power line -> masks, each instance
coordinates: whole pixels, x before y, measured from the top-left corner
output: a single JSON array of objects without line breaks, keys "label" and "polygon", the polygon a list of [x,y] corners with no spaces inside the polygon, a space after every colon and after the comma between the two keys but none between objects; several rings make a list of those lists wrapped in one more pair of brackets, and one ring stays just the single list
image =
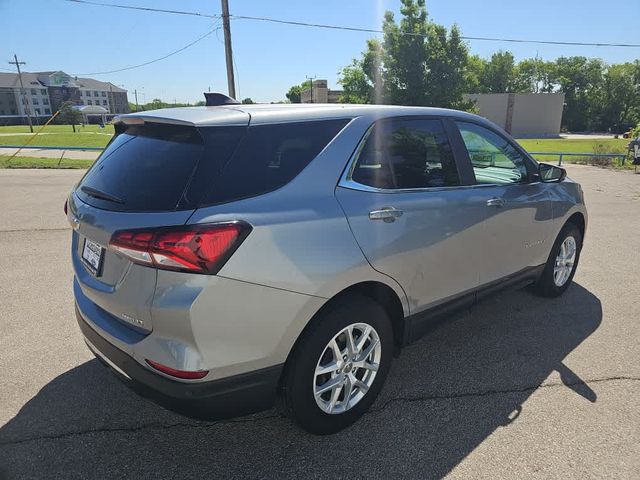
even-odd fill
[{"label": "power line", "polygon": [[99,72],[95,72],[83,73],[76,74],[76,76],[84,76],[99,75],[115,73],[138,68],[152,64],[160,61],[170,57],[179,53],[189,48],[215,32],[217,28],[214,28],[209,31],[188,44],[170,53],[163,56],[140,64],[134,65],[112,70]]},{"label": "power line", "polygon": [[[623,47],[640,48],[640,44],[604,43],[574,42],[554,41],[519,39],[488,37],[466,36],[460,36],[465,40],[490,41],[501,42],[524,43],[562,45],[585,46],[591,46],[602,47],[606,46],[615,47]],[[330,29],[352,31],[371,33],[384,33],[384,30],[355,27],[333,25],[284,20],[267,17],[259,17],[236,15],[231,15],[232,18],[262,21],[281,24]],[[414,36],[426,38],[426,34],[398,31],[399,34],[407,36]]]},{"label": "power line", "polygon": [[107,3],[85,0],[65,0],[65,1],[74,3],[116,8],[152,12],[173,14],[191,16],[210,18],[217,18],[221,15],[213,15],[197,12],[174,10],[162,9],[147,7],[140,7],[127,5]]},{"label": "power line", "polygon": [[[462,40],[534,44],[578,46],[640,48],[640,44],[599,42],[583,42],[525,39],[494,37],[472,36],[461,36]],[[346,26],[277,19],[277,18],[229,14],[230,19],[241,19],[259,21],[297,26],[359,32],[380,34],[385,32],[380,29]],[[87,0],[64,0],[75,3],[152,12],[173,14],[211,18],[222,18],[221,14],[211,14],[189,11],[172,10],[98,2]],[[408,36],[426,37],[427,35],[418,33],[398,31],[398,34]]]}]

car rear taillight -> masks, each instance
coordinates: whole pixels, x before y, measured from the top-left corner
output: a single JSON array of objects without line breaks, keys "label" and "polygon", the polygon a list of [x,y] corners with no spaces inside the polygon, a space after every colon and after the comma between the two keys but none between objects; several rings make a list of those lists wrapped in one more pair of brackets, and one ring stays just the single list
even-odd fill
[{"label": "car rear taillight", "polygon": [[182,271],[195,273],[216,274],[251,231],[251,226],[243,222],[226,223],[208,224],[150,229],[122,230],[114,233],[109,244],[110,248],[124,255],[136,263],[152,266],[161,269]]},{"label": "car rear taillight", "polygon": [[182,379],[191,379],[191,380],[204,378],[209,372],[208,370],[187,371],[174,369],[166,366],[157,362],[146,359],[146,363],[153,368],[161,372],[174,377]]}]

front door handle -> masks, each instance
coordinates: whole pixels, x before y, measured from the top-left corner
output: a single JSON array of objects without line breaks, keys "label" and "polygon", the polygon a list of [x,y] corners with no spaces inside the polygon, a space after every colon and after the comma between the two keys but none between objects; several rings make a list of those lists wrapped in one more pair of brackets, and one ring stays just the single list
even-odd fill
[{"label": "front door handle", "polygon": [[506,202],[502,198],[494,197],[495,198],[488,199],[485,204],[489,207],[502,207],[504,206]]},{"label": "front door handle", "polygon": [[393,207],[383,207],[383,208],[369,212],[369,220],[382,220],[387,223],[394,222],[395,220],[403,215],[403,211],[397,209]]}]

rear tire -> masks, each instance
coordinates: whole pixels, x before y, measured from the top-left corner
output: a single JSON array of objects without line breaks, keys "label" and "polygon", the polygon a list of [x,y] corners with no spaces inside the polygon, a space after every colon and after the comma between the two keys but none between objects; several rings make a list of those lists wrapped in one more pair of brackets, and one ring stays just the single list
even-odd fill
[{"label": "rear tire", "polygon": [[283,380],[282,401],[286,412],[297,421],[302,428],[311,433],[323,435],[337,432],[349,426],[359,419],[374,402],[383,385],[389,370],[393,355],[393,333],[390,320],[385,310],[371,299],[358,295],[350,295],[320,314],[300,338],[286,365]]},{"label": "rear tire", "polygon": [[556,297],[562,295],[572,282],[578,264],[582,246],[582,235],[578,227],[573,223],[567,223],[560,232],[554,244],[547,262],[543,271],[534,287],[535,291],[540,295],[548,297]]}]

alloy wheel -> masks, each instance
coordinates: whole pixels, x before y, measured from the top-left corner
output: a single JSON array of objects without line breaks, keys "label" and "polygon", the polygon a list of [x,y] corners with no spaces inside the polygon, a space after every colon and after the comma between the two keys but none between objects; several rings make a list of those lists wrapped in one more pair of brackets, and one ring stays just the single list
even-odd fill
[{"label": "alloy wheel", "polygon": [[348,411],[361,401],[373,384],[379,367],[382,354],[382,348],[378,333],[372,326],[365,323],[355,323],[346,327],[331,339],[324,349],[318,361],[314,375],[313,384],[313,392],[316,403],[321,410],[329,414],[338,414]]},{"label": "alloy wheel", "polygon": [[576,240],[572,236],[568,236],[561,245],[560,250],[556,258],[554,266],[554,282],[557,287],[562,287],[567,282],[571,275],[575,262],[577,250]]}]

